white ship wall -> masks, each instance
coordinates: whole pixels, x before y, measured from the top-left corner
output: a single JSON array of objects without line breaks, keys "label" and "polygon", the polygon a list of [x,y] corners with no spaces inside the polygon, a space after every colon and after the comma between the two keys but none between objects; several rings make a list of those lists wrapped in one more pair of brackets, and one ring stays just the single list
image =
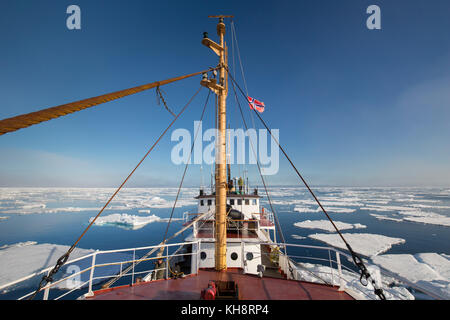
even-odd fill
[{"label": "white ship wall", "polygon": [[[259,203],[259,199],[253,199],[255,198],[248,199],[250,204],[246,205],[245,203],[245,199],[243,200],[241,205],[236,204],[238,199],[236,198],[231,198],[235,200],[235,204],[230,206],[232,207],[232,208],[241,212],[244,214],[246,219],[253,219],[255,218],[251,215],[256,213],[260,213]],[[204,201],[204,206],[200,205],[200,201],[199,199],[198,209],[198,213],[204,213],[210,211],[214,212],[215,210],[215,199],[210,199],[209,200],[211,200],[211,205],[208,205],[208,199],[202,199],[200,199]],[[227,204],[230,204],[230,198],[227,199]],[[254,203],[255,200],[256,204],[252,204]]]},{"label": "white ship wall", "polygon": [[[241,242],[227,242],[227,267],[232,268],[243,268],[245,273],[258,275],[258,265],[261,264],[261,253],[259,244],[252,244],[246,243],[241,245]],[[215,246],[215,242],[201,242],[200,247],[199,254],[193,256],[192,263],[192,270],[196,270],[198,262],[198,268],[215,268],[215,260],[214,256]],[[235,261],[232,257],[233,253],[237,255]],[[202,252],[207,255],[202,260]],[[194,253],[197,248],[194,244],[193,246]]]}]

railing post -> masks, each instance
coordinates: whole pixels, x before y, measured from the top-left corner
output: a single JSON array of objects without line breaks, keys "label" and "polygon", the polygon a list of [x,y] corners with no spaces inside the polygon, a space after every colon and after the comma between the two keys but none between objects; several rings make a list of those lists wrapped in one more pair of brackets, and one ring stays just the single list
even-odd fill
[{"label": "railing post", "polygon": [[342,275],[341,263],[340,259],[340,255],[338,251],[336,251],[336,258],[338,269],[339,276],[340,286],[338,290],[339,291],[344,291],[345,289],[345,287]]},{"label": "railing post", "polygon": [[92,283],[96,261],[97,250],[93,255],[92,258],[92,263],[90,273],[89,286],[88,293],[84,296],[88,297],[92,297],[94,295],[92,289]]},{"label": "railing post", "polygon": [[330,266],[331,276],[331,283],[334,287],[334,275],[331,256],[331,251],[332,250],[328,249],[329,257]]},{"label": "railing post", "polygon": [[168,270],[169,272],[169,254],[168,247],[170,246],[166,245],[166,279],[169,279]]},{"label": "railing post", "polygon": [[196,272],[194,273],[198,274],[199,270],[199,263],[201,248],[201,242],[202,241],[198,240],[196,256]]},{"label": "railing post", "polygon": [[133,249],[133,258],[132,273],[132,279],[131,283],[133,286],[134,282],[134,273],[135,269],[134,271],[135,267],[135,253],[136,249]]},{"label": "railing post", "polygon": [[241,243],[241,259],[242,263],[243,273],[246,274],[246,266],[245,249],[245,244],[242,240]]},{"label": "railing post", "polygon": [[194,237],[197,237],[197,231],[198,233],[197,228],[197,222],[194,222],[193,227],[193,233]]},{"label": "railing post", "polygon": [[[43,300],[48,300],[49,293],[50,287],[48,283],[44,291]],[[50,269],[47,274],[48,277],[50,273]]]}]

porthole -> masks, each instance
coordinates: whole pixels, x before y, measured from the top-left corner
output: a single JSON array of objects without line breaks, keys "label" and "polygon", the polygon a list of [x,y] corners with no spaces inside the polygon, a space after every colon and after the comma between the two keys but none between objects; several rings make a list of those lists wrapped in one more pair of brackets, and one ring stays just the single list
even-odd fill
[{"label": "porthole", "polygon": [[236,252],[232,252],[234,253],[231,253],[231,259],[233,260],[237,260],[238,258],[238,254]]},{"label": "porthole", "polygon": [[247,260],[249,261],[253,260],[254,257],[252,252],[247,252],[246,257]]},{"label": "porthole", "polygon": [[207,256],[206,252],[202,251],[200,254],[200,258],[201,260],[205,260]]}]

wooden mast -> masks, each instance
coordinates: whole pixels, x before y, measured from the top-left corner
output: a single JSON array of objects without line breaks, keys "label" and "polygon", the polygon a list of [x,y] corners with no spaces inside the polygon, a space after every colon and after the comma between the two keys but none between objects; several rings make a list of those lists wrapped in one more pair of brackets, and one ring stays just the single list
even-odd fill
[{"label": "wooden mast", "polygon": [[227,48],[224,40],[225,32],[225,26],[223,19],[228,16],[218,15],[220,16],[208,16],[212,18],[219,18],[219,22],[217,26],[217,33],[221,42],[218,44],[208,38],[207,33],[205,33],[202,43],[216,53],[219,57],[219,77],[218,81],[214,78],[208,79],[205,73],[201,83],[203,86],[207,87],[215,93],[218,97],[218,113],[217,111],[218,121],[216,151],[216,166],[215,170],[216,174],[215,197],[216,202],[215,211],[215,269],[218,271],[226,270],[227,266],[226,261],[227,238],[226,231],[226,206],[227,190],[226,167],[226,100],[228,91],[227,56]]}]

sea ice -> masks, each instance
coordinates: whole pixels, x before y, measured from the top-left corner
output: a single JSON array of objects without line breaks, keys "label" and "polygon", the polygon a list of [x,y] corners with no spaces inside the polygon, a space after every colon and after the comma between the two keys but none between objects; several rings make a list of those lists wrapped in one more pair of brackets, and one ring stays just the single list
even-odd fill
[{"label": "sea ice", "polygon": [[450,262],[446,256],[436,253],[420,253],[415,255],[407,254],[389,254],[372,257],[373,262],[383,268],[407,280],[421,288],[445,299],[450,299]]},{"label": "sea ice", "polygon": [[[0,188],[0,213],[9,214],[34,214],[64,212],[99,211],[115,191],[115,188]],[[156,208],[171,208],[175,201],[166,199],[166,197],[176,197],[179,188],[123,188],[105,210],[120,210]],[[182,188],[180,196],[177,202],[177,207],[195,205],[196,201],[192,199],[198,191],[194,188]],[[77,201],[92,202],[92,207],[75,207]],[[58,203],[75,203],[66,207],[58,207]]]},{"label": "sea ice", "polygon": [[[330,284],[337,286],[341,285],[338,272],[336,269],[321,265],[308,263],[302,263],[300,268],[296,268],[297,275],[297,279],[315,283],[323,283],[323,280]],[[366,287],[362,285],[359,280],[359,276],[344,269],[342,269],[342,277],[344,288],[348,289],[361,294],[363,298],[367,298],[375,300],[379,298],[374,294],[374,289],[370,282]],[[385,282],[390,282],[389,279],[382,277],[385,283],[382,288],[387,300],[414,300],[414,297],[405,287],[396,285],[394,286],[388,286]],[[313,275],[319,276],[319,278]]]},{"label": "sea ice", "polygon": [[[125,214],[120,214],[117,213],[109,215],[103,217],[99,217],[95,222],[96,225],[115,225],[127,227],[134,229],[139,229],[150,223],[163,221],[163,219],[155,215],[147,216],[140,216]],[[91,218],[90,221],[91,223],[94,218]]]},{"label": "sea ice", "polygon": [[376,214],[369,214],[372,216],[380,220],[389,220],[399,222],[403,221],[403,219],[401,218],[388,217],[388,216]]},{"label": "sea ice", "polygon": [[[11,289],[10,284],[18,280],[33,274],[38,273],[42,270],[54,266],[59,258],[68,251],[69,246],[53,244],[38,244],[33,241],[29,241],[11,245],[7,245],[0,247],[0,288],[4,293]],[[59,279],[63,278],[75,272],[83,270],[92,265],[92,257],[85,258],[71,264],[70,261],[90,254],[96,251],[92,249],[87,249],[75,248],[71,254],[68,261],[55,276],[55,282]],[[106,253],[102,255],[98,255],[96,262],[99,264],[111,264],[112,262],[128,260],[133,256],[130,253]],[[86,282],[89,278],[89,272],[85,272],[81,274],[79,279],[73,278],[56,284],[55,287],[61,289],[71,289],[76,285]],[[121,266],[117,265],[108,265],[95,269],[95,277],[101,277],[107,275],[113,275],[119,272]],[[15,289],[24,287],[31,288],[30,291],[36,288],[43,275],[35,276],[24,282],[13,284],[12,288]],[[100,278],[92,283],[101,282]]]},{"label": "sea ice", "polygon": [[[0,289],[3,289],[5,285],[9,283],[51,266],[54,266],[58,258],[65,254],[69,248],[69,246],[65,246],[52,244],[38,244],[35,242],[29,241],[0,247],[0,270],[2,271],[0,274]],[[90,250],[75,248],[70,257],[71,260],[94,252],[94,250]]]},{"label": "sea ice", "polygon": [[[324,207],[327,212],[340,213],[352,213],[356,211],[356,209],[348,208],[332,207],[328,207],[324,206]],[[311,212],[322,212],[322,210],[318,205],[316,209],[315,209],[308,207],[304,207],[296,206],[294,209],[294,211],[302,213]]]},{"label": "sea ice", "polygon": [[[361,254],[361,255],[369,257],[377,255],[387,251],[392,247],[392,245],[404,243],[405,239],[389,237],[383,235],[362,233],[344,233],[343,235],[346,240],[350,245],[354,251]],[[332,246],[347,250],[346,246],[338,234],[313,234],[308,236],[309,237],[326,243]]]},{"label": "sea ice", "polygon": [[299,235],[293,234],[290,236],[295,239],[300,240],[306,239],[307,238]]},{"label": "sea ice", "polygon": [[[319,229],[332,232],[335,232],[335,228],[333,226],[330,221],[326,220],[304,220],[306,221],[298,222],[294,223],[294,226],[301,228],[315,229]],[[358,223],[356,224],[351,224],[338,221],[334,221],[334,222],[336,226],[339,230],[354,229],[361,228],[366,228],[366,226]]]}]

